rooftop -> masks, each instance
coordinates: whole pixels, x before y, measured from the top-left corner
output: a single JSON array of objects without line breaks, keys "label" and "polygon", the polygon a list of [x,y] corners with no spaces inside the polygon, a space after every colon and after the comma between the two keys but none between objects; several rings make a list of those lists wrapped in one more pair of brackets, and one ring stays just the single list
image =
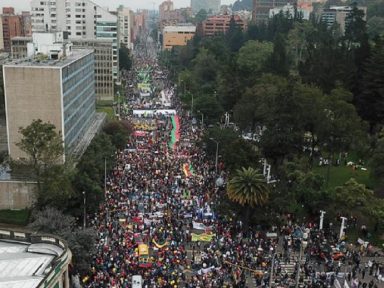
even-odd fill
[{"label": "rooftop", "polygon": [[93,53],[93,49],[73,49],[72,54],[63,58],[59,60],[48,60],[50,59],[43,60],[39,60],[38,57],[31,58],[15,59],[4,63],[4,67],[51,67],[60,68],[66,66],[75,61],[89,54]]},{"label": "rooftop", "polygon": [[17,37],[12,37],[11,41],[17,40],[20,41],[32,41],[32,37],[24,36],[15,36]]},{"label": "rooftop", "polygon": [[195,32],[196,30],[196,26],[190,25],[177,25],[173,26],[165,26],[163,30],[165,32]]},{"label": "rooftop", "polygon": [[38,243],[34,244],[22,242],[0,240],[0,287],[25,288],[33,288],[38,287],[39,283],[44,280],[46,276],[50,271],[53,265],[53,261],[56,257],[61,256],[64,250],[58,246],[52,244],[42,243]]}]

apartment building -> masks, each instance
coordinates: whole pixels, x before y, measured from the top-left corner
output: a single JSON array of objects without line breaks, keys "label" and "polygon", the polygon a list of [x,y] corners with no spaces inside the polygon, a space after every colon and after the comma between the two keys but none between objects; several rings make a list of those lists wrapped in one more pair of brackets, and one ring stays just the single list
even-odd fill
[{"label": "apartment building", "polygon": [[233,20],[242,30],[246,30],[247,28],[247,22],[242,19],[239,15],[216,15],[214,16],[208,17],[207,19],[202,22],[203,35],[206,36],[211,36],[219,34],[222,34],[227,32],[230,26],[231,20]]},{"label": "apartment building", "polygon": [[129,49],[133,49],[133,33],[134,19],[134,15],[133,11],[129,8],[125,7],[121,5],[122,6],[119,6],[117,10],[118,24],[118,38],[120,42],[120,46],[122,44],[128,48]]},{"label": "apartment building", "polygon": [[1,20],[2,18],[2,36],[4,51],[9,52],[11,51],[11,38],[18,36],[22,36],[22,25],[20,16],[15,14],[14,8],[12,7],[4,7],[3,6]]}]

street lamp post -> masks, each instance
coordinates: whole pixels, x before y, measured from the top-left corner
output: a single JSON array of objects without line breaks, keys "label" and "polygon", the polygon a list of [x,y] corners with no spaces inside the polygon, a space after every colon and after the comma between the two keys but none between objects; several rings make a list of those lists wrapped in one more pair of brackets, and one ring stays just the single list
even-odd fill
[{"label": "street lamp post", "polygon": [[295,287],[298,288],[300,275],[301,269],[301,261],[303,250],[305,250],[306,246],[307,246],[307,242],[301,239],[300,244],[300,249],[297,269],[296,279],[296,283]]},{"label": "street lamp post", "polygon": [[82,192],[83,196],[83,210],[84,208],[83,215],[83,227],[85,230],[86,226],[86,192],[84,191]]},{"label": "street lamp post", "polygon": [[201,127],[203,130],[204,124],[204,115],[200,110],[196,111],[201,114]]},{"label": "street lamp post", "polygon": [[217,175],[218,172],[218,153],[219,145],[219,141],[217,141],[213,138],[208,138],[212,141],[216,143],[216,148],[215,163],[215,169]]},{"label": "street lamp post", "polygon": [[[275,260],[276,252],[273,252],[273,255],[272,259],[270,276],[269,281],[269,286],[268,284],[269,288],[273,287],[272,286],[272,284],[274,269],[274,264]],[[273,250],[273,248],[270,249]]]},{"label": "street lamp post", "polygon": [[345,222],[347,219],[346,217],[340,217],[342,221],[341,223],[340,232],[339,239],[342,240],[344,236]]},{"label": "street lamp post", "polygon": [[319,230],[322,230],[323,228],[323,226],[324,216],[326,212],[322,210],[320,210],[321,216],[320,214],[320,219]]}]

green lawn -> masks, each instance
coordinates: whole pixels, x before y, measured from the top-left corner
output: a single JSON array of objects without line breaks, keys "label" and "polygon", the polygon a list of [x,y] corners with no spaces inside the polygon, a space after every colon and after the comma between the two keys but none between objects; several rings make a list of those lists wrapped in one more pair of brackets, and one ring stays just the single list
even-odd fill
[{"label": "green lawn", "polygon": [[0,210],[0,223],[10,224],[15,225],[25,226],[29,223],[28,222],[30,215],[30,211],[26,209],[22,209],[24,210]]},{"label": "green lawn", "polygon": [[[357,170],[353,171],[352,167],[346,166],[339,166],[337,167],[331,167],[330,170],[328,187],[333,188],[331,187],[341,186],[351,178],[355,178],[358,183],[365,184],[367,188],[374,189],[375,187],[375,182],[370,176],[369,171]],[[328,166],[322,166],[320,167],[315,167],[314,172],[318,173],[327,179],[327,174]]]},{"label": "green lawn", "polygon": [[108,118],[110,119],[114,119],[114,112],[112,107],[104,106],[97,106],[96,111],[98,112],[102,112],[106,113]]}]

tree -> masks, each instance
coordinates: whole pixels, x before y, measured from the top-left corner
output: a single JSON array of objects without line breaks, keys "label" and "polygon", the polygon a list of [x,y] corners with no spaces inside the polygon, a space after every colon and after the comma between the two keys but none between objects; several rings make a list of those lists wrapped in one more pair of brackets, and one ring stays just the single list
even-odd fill
[{"label": "tree", "polygon": [[46,171],[50,169],[55,165],[59,164],[62,159],[64,152],[64,148],[61,135],[55,131],[56,127],[50,123],[45,123],[39,119],[37,120],[33,120],[31,124],[25,128],[21,127],[18,132],[22,135],[21,141],[16,144],[27,155],[28,159],[23,159],[19,161],[22,163],[32,167],[34,173],[38,184],[38,191],[41,192],[40,184],[42,179],[42,174]]},{"label": "tree", "polygon": [[28,226],[29,228],[41,233],[48,233],[62,238],[67,241],[68,246],[71,250],[73,254],[73,262],[76,268],[81,274],[89,271],[91,260],[92,262],[92,256],[95,251],[96,233],[93,228],[81,229],[76,228],[76,222],[74,217],[64,214],[59,210],[52,207],[47,207],[42,210],[35,210],[32,214],[32,221]]},{"label": "tree", "polygon": [[384,139],[382,138],[380,139],[379,139],[377,143],[372,156],[370,165],[372,168],[373,175],[379,182],[380,180],[380,185],[384,185]]},{"label": "tree", "polygon": [[265,42],[250,40],[245,43],[240,49],[238,54],[237,63],[242,73],[245,77],[249,76],[254,77],[261,72],[262,72],[265,67],[264,66],[273,51],[273,44],[270,42],[265,41]]},{"label": "tree", "polygon": [[124,45],[123,44],[119,50],[119,66],[120,70],[130,70],[132,65],[132,61],[130,56],[130,52],[128,48]]},{"label": "tree", "polygon": [[103,130],[110,138],[113,145],[118,149],[123,149],[125,148],[130,135],[131,135],[132,131],[132,127],[131,123],[126,120],[121,120],[123,121],[111,121],[106,124],[103,129]]},{"label": "tree", "polygon": [[363,88],[361,93],[358,97],[358,103],[359,111],[362,118],[368,121],[370,125],[370,132],[373,133],[378,124],[382,124],[384,120],[384,80],[382,76],[382,72],[384,68],[384,41],[378,39],[375,46],[373,47],[371,55],[365,63],[365,71],[362,84]]},{"label": "tree", "polygon": [[282,34],[278,34],[275,39],[274,41],[272,54],[269,58],[270,71],[275,74],[283,76],[287,76],[289,72],[290,66],[290,61],[289,56],[286,50],[286,41],[283,35]]},{"label": "tree", "polygon": [[375,37],[379,37],[384,35],[384,17],[382,17],[374,16],[367,21],[367,32],[371,39],[374,39]]},{"label": "tree", "polygon": [[262,206],[266,204],[268,200],[269,194],[269,188],[263,175],[256,170],[251,167],[247,168],[243,168],[236,171],[236,175],[232,178],[230,180],[227,187],[227,192],[228,198],[232,201],[244,206],[253,208],[257,206]]},{"label": "tree", "polygon": [[205,9],[201,9],[195,16],[194,21],[197,25],[198,24],[204,21],[208,16],[208,14],[206,10]]}]

